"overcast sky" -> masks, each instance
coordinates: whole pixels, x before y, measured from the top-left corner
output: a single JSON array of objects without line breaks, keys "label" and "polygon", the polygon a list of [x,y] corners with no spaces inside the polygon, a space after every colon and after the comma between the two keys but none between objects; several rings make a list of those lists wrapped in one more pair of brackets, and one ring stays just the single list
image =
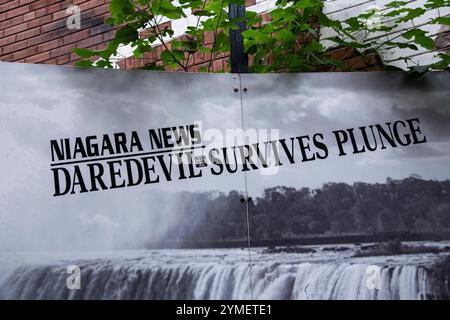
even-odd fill
[{"label": "overcast sky", "polygon": [[420,81],[409,79],[402,74],[394,73],[320,73],[318,74],[286,75],[245,75],[242,80],[248,88],[248,93],[244,101],[245,126],[249,128],[280,128],[280,137],[311,135],[317,132],[324,133],[328,146],[336,145],[332,131],[414,118],[420,118],[420,127],[428,142],[424,144],[389,149],[341,157],[337,156],[339,152],[334,148],[326,160],[303,163],[299,165],[286,166],[273,176],[261,176],[256,173],[251,174],[249,189],[261,189],[267,186],[280,185],[319,187],[325,182],[384,182],[387,177],[402,179],[413,173],[421,175],[424,179],[450,179],[450,85],[448,73],[433,74],[427,79]]},{"label": "overcast sky", "polygon": [[[73,196],[53,197],[53,180],[50,168],[51,155],[49,141],[53,139],[137,130],[145,138],[146,129],[202,122],[204,133],[217,128],[220,132],[241,127],[241,100],[233,89],[240,81],[231,75],[155,73],[140,71],[86,70],[63,67],[0,63],[0,177],[0,250],[47,249],[105,249],[120,244],[135,244],[143,240],[149,232],[163,234],[165,229],[177,222],[170,213],[177,210],[176,191],[244,190],[243,174],[211,176],[179,182],[103,191]],[[403,179],[413,173],[428,179],[450,179],[450,88],[447,74],[435,74],[420,82],[409,80],[398,74],[363,73],[353,74],[322,74],[293,75],[246,75],[242,77],[243,86],[249,89],[243,95],[244,124],[246,129],[278,129],[280,139],[323,132],[330,147],[333,130],[419,117],[422,131],[429,141],[425,144],[341,157],[333,149],[326,160],[284,166],[274,175],[261,175],[259,171],[249,174],[249,193],[256,197],[267,187],[281,185],[300,187],[319,187],[326,182],[383,182],[388,177]]]}]

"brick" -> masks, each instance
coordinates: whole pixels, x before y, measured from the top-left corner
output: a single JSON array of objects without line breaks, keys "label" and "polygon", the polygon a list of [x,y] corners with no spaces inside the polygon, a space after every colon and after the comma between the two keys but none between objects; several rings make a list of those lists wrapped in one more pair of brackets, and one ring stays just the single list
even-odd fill
[{"label": "brick", "polygon": [[27,29],[27,22],[20,24],[6,29],[4,30],[5,36],[18,33]]},{"label": "brick", "polygon": [[63,19],[66,20],[66,18],[70,16],[70,14],[69,14],[64,10],[60,11],[58,11],[52,14],[52,21],[55,21]]},{"label": "brick", "polygon": [[126,69],[130,69],[135,67],[135,60],[133,59],[125,59],[123,65],[119,64],[120,67]]},{"label": "brick", "polygon": [[94,49],[95,50],[103,50],[105,49],[107,44],[104,42],[105,43],[97,44]]},{"label": "brick", "polygon": [[16,35],[17,37],[16,41],[20,41],[26,39],[37,36],[41,33],[40,30],[40,28],[36,28],[32,29],[19,33]]},{"label": "brick", "polygon": [[[82,14],[81,19],[81,28],[83,29],[88,28],[90,29],[99,26],[108,26],[104,24],[105,19],[104,17],[100,15],[96,16],[89,16]],[[111,31],[112,27],[109,27],[110,29]]]},{"label": "brick", "polygon": [[231,68],[230,67],[230,60],[228,56],[226,59],[223,59],[224,72],[230,72]]},{"label": "brick", "polygon": [[62,31],[57,30],[49,33],[41,34],[38,36],[23,40],[4,47],[4,53],[8,53],[20,50],[29,47],[33,46],[56,39],[62,39],[62,35],[64,35],[60,32],[66,32],[64,28],[60,30]]},{"label": "brick", "polygon": [[[80,4],[79,3],[80,11],[85,11],[89,9],[94,9],[92,8],[98,7],[106,3],[102,0],[91,0],[89,1],[84,2]],[[107,4],[109,7],[109,2]]]},{"label": "brick", "polygon": [[48,64],[55,65],[57,64],[57,62],[56,58],[52,58],[54,59],[50,59],[43,61],[44,64]]},{"label": "brick", "polygon": [[34,11],[30,12],[29,12],[24,15],[23,18],[24,21],[28,21],[34,19],[36,16],[36,12]]},{"label": "brick", "polygon": [[266,23],[271,21],[272,19],[269,13],[263,13],[261,14],[262,22],[263,25],[266,24]]},{"label": "brick", "polygon": [[38,48],[37,46],[33,47],[27,48],[26,49],[18,51],[13,53],[13,60],[16,61],[20,59],[21,59],[38,54],[39,53]]},{"label": "brick", "polygon": [[214,33],[212,32],[205,32],[204,35],[204,44],[209,44],[213,42],[214,40]]},{"label": "brick", "polygon": [[206,57],[205,53],[201,52],[197,52],[194,54],[193,63],[194,64],[199,64],[205,61]]},{"label": "brick", "polygon": [[43,17],[42,17],[32,20],[28,22],[28,28],[31,28],[41,26],[48,23],[52,21],[52,17],[50,16],[45,16]]},{"label": "brick", "polygon": [[27,4],[26,6],[19,7],[15,9],[8,11],[6,17],[8,19],[16,16],[23,15],[28,12],[29,12],[29,8]]},{"label": "brick", "polygon": [[109,3],[107,4],[105,4],[99,7],[96,7],[94,10],[94,14],[95,16],[106,13],[109,13]]},{"label": "brick", "polygon": [[202,64],[201,64],[194,66],[190,68],[190,71],[197,72],[201,72],[202,70],[200,69],[205,68],[207,69],[209,65],[209,63],[204,63]]},{"label": "brick", "polygon": [[33,12],[35,12],[35,16],[37,17],[41,17],[47,14],[47,8],[44,7],[44,8],[39,9],[35,11]]},{"label": "brick", "polygon": [[103,34],[104,38],[104,41],[108,41],[114,38],[116,30],[113,30],[109,31]]},{"label": "brick", "polygon": [[24,21],[24,17],[22,16],[18,16],[11,19],[3,20],[5,21],[0,22],[0,29],[4,29],[8,27],[10,27],[23,22]]},{"label": "brick", "polygon": [[90,37],[86,39],[80,41],[76,43],[76,47],[81,48],[86,48],[97,44],[102,42],[103,40],[103,35],[101,34],[94,37]]},{"label": "brick", "polygon": [[113,27],[109,25],[104,24],[101,24],[94,26],[90,28],[90,35],[93,36],[100,33],[105,33],[109,31],[113,30]]},{"label": "brick", "polygon": [[72,1],[70,0],[66,0],[64,1],[55,3],[46,7],[47,9],[47,13],[49,14],[54,13],[61,10],[65,11],[68,7],[72,5]]},{"label": "brick", "polygon": [[352,48],[344,47],[345,48],[340,48],[330,51],[330,56],[332,59],[341,60],[347,59],[353,57],[357,54],[356,50]]},{"label": "brick", "polygon": [[39,36],[32,39],[34,41],[29,40],[25,40],[13,43],[9,45],[4,47],[4,52],[7,53],[16,51],[32,46],[37,43],[32,43],[34,42],[38,39],[44,38],[41,36]]},{"label": "brick", "polygon": [[64,37],[64,44],[65,44],[76,42],[85,39],[89,37],[89,31],[90,30],[87,29],[83,30],[77,31]]},{"label": "brick", "polygon": [[211,71],[215,71],[214,72],[218,71],[222,71],[223,69],[223,63],[222,59],[218,59],[213,61]]},{"label": "brick", "polygon": [[36,1],[30,4],[29,3],[30,10],[36,10],[42,8],[47,7],[61,0],[38,0],[40,1]]},{"label": "brick", "polygon": [[23,60],[27,63],[36,63],[41,62],[45,60],[49,59],[49,52],[43,52],[36,55],[29,57],[28,57]]},{"label": "brick", "polygon": [[70,56],[70,60],[72,61],[76,61],[80,60],[80,57],[73,52],[68,56]]},{"label": "brick", "polygon": [[[378,65],[382,65],[379,55],[374,53],[372,53],[365,55],[361,56],[357,56],[353,58],[346,60],[343,61],[345,66],[344,70],[350,69],[351,70],[359,70]],[[338,68],[337,71],[343,71]]]},{"label": "brick", "polygon": [[58,20],[60,21],[55,21],[41,26],[41,32],[44,33],[61,28],[65,28],[66,26],[66,21],[64,20]]},{"label": "brick", "polygon": [[[18,42],[10,41],[8,45],[4,45],[3,48],[3,52],[4,54],[13,52],[17,50],[19,50],[26,47],[26,43],[24,41],[20,42]],[[15,35],[14,36],[15,38]]]},{"label": "brick", "polygon": [[23,5],[31,3],[37,0],[19,0],[19,5]]},{"label": "brick", "polygon": [[61,56],[57,58],[56,59],[56,64],[58,65],[62,65],[66,64],[70,62],[70,55],[66,54],[66,55]]},{"label": "brick", "polygon": [[0,57],[0,61],[7,61],[9,62],[14,61],[13,58],[13,54],[8,54],[10,55],[4,55]]},{"label": "brick", "polygon": [[9,1],[4,3],[0,5],[0,12],[5,12],[14,8],[18,7],[19,3],[19,1],[17,0],[13,1]]},{"label": "brick", "polygon": [[45,42],[37,46],[39,52],[50,52],[50,50],[56,48],[60,47],[64,44],[64,40],[63,38],[59,38],[48,42]]},{"label": "brick", "polygon": [[135,68],[140,68],[144,66],[145,64],[144,60],[142,59],[136,59],[136,64]]}]

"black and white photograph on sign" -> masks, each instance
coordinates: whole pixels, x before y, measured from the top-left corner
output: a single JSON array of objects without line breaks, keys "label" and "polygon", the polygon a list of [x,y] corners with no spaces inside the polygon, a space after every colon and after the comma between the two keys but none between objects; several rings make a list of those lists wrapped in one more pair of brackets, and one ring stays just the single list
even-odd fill
[{"label": "black and white photograph on sign", "polygon": [[[243,173],[219,176],[208,174],[206,140],[211,140],[207,147],[222,145],[226,130],[232,132],[241,127],[241,103],[234,90],[238,81],[231,75],[182,75],[142,72],[116,72],[112,70],[90,70],[17,64],[0,64],[1,75],[0,114],[0,161],[1,167],[0,204],[0,297],[4,299],[201,299],[233,297],[246,298],[248,287],[247,250],[221,248],[222,240],[240,240],[246,237],[244,207],[240,200],[244,190]],[[237,287],[229,289],[220,283],[223,273],[232,271]],[[215,220],[216,212],[221,212],[221,221]]]},{"label": "black and white photograph on sign", "polygon": [[0,278],[0,299],[141,299],[146,300],[257,299],[310,300],[333,299],[449,299],[450,289],[446,276],[450,265],[450,92],[448,74],[430,74],[418,81],[401,74],[376,73],[290,74],[253,75],[172,73],[86,69],[0,63],[0,150]]},{"label": "black and white photograph on sign", "polygon": [[[248,173],[248,193],[253,200],[250,206],[250,228],[254,245],[264,244],[267,249],[253,248],[255,261],[253,269],[255,294],[276,299],[448,299],[448,284],[445,279],[450,261],[448,235],[450,224],[450,88],[448,84],[448,74],[430,74],[427,78],[417,81],[402,74],[384,73],[336,73],[331,74],[273,75],[243,75],[243,82],[248,90],[244,98],[244,126],[248,133],[249,144],[270,142],[265,160],[273,165]],[[269,139],[251,133],[252,128],[267,128]],[[266,282],[271,282],[271,290],[263,289]]]}]

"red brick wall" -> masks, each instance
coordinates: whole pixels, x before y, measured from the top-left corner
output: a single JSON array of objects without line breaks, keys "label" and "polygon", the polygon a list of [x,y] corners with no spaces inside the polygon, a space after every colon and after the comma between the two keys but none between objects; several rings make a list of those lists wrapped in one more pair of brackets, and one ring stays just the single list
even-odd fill
[{"label": "red brick wall", "polygon": [[[16,0],[10,1],[0,0],[0,61],[70,65],[74,64],[79,58],[73,53],[73,48],[102,49],[109,40],[114,37],[114,29],[104,23],[105,18],[109,16],[109,0]],[[353,50],[338,50],[335,55],[357,70],[381,70],[381,60],[375,54],[360,60],[357,52]],[[191,57],[189,71],[198,71],[203,67],[209,68],[212,72],[221,70],[228,71],[229,54],[222,54],[214,58],[210,64],[210,55],[198,52]],[[165,49],[161,46],[153,53],[146,53],[143,58],[127,58],[118,63],[122,69],[133,69],[141,67],[149,63],[160,63],[159,55]],[[81,13],[81,30],[71,30],[65,25],[70,14],[65,10],[72,5],[79,5]],[[212,46],[213,34],[208,32],[204,38],[205,44]],[[257,0],[246,0],[246,6],[254,5]],[[263,14],[263,23],[269,19],[268,14]],[[170,28],[172,23],[168,22],[161,26]],[[140,35],[145,37],[145,31]]]},{"label": "red brick wall", "polygon": [[[16,0],[10,1],[0,0],[0,61],[55,64],[73,64],[77,59],[76,55],[71,50],[76,47],[81,47],[95,49],[100,49],[115,35],[111,27],[102,23],[109,14],[109,0],[72,0],[68,1],[54,0]],[[66,13],[66,9],[72,5],[78,5],[81,10],[81,30],[71,30],[65,25],[70,14]]]}]

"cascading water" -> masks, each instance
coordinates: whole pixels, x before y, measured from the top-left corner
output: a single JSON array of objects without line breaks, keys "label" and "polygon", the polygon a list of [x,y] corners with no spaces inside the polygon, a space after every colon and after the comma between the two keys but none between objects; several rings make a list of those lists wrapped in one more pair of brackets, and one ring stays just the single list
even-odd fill
[{"label": "cascading water", "polygon": [[[157,253],[137,258],[102,258],[70,261],[66,263],[24,265],[16,268],[0,283],[0,298],[7,299],[250,299],[250,275],[248,262],[242,259],[244,255],[233,250],[227,255],[222,254],[208,255],[207,250],[196,252],[197,260],[190,255],[173,256],[174,251],[162,257]],[[255,260],[251,269],[253,296],[257,299],[425,299],[432,293],[425,267],[418,265],[380,265],[379,289],[369,289],[367,268],[372,264],[349,260],[320,262],[313,261],[307,262],[298,261],[298,255],[284,256],[275,260],[271,255],[261,255],[259,260]],[[81,290],[68,290],[66,284],[68,275],[66,271],[67,264],[77,264],[81,270]],[[206,252],[203,256],[198,254]]]}]

